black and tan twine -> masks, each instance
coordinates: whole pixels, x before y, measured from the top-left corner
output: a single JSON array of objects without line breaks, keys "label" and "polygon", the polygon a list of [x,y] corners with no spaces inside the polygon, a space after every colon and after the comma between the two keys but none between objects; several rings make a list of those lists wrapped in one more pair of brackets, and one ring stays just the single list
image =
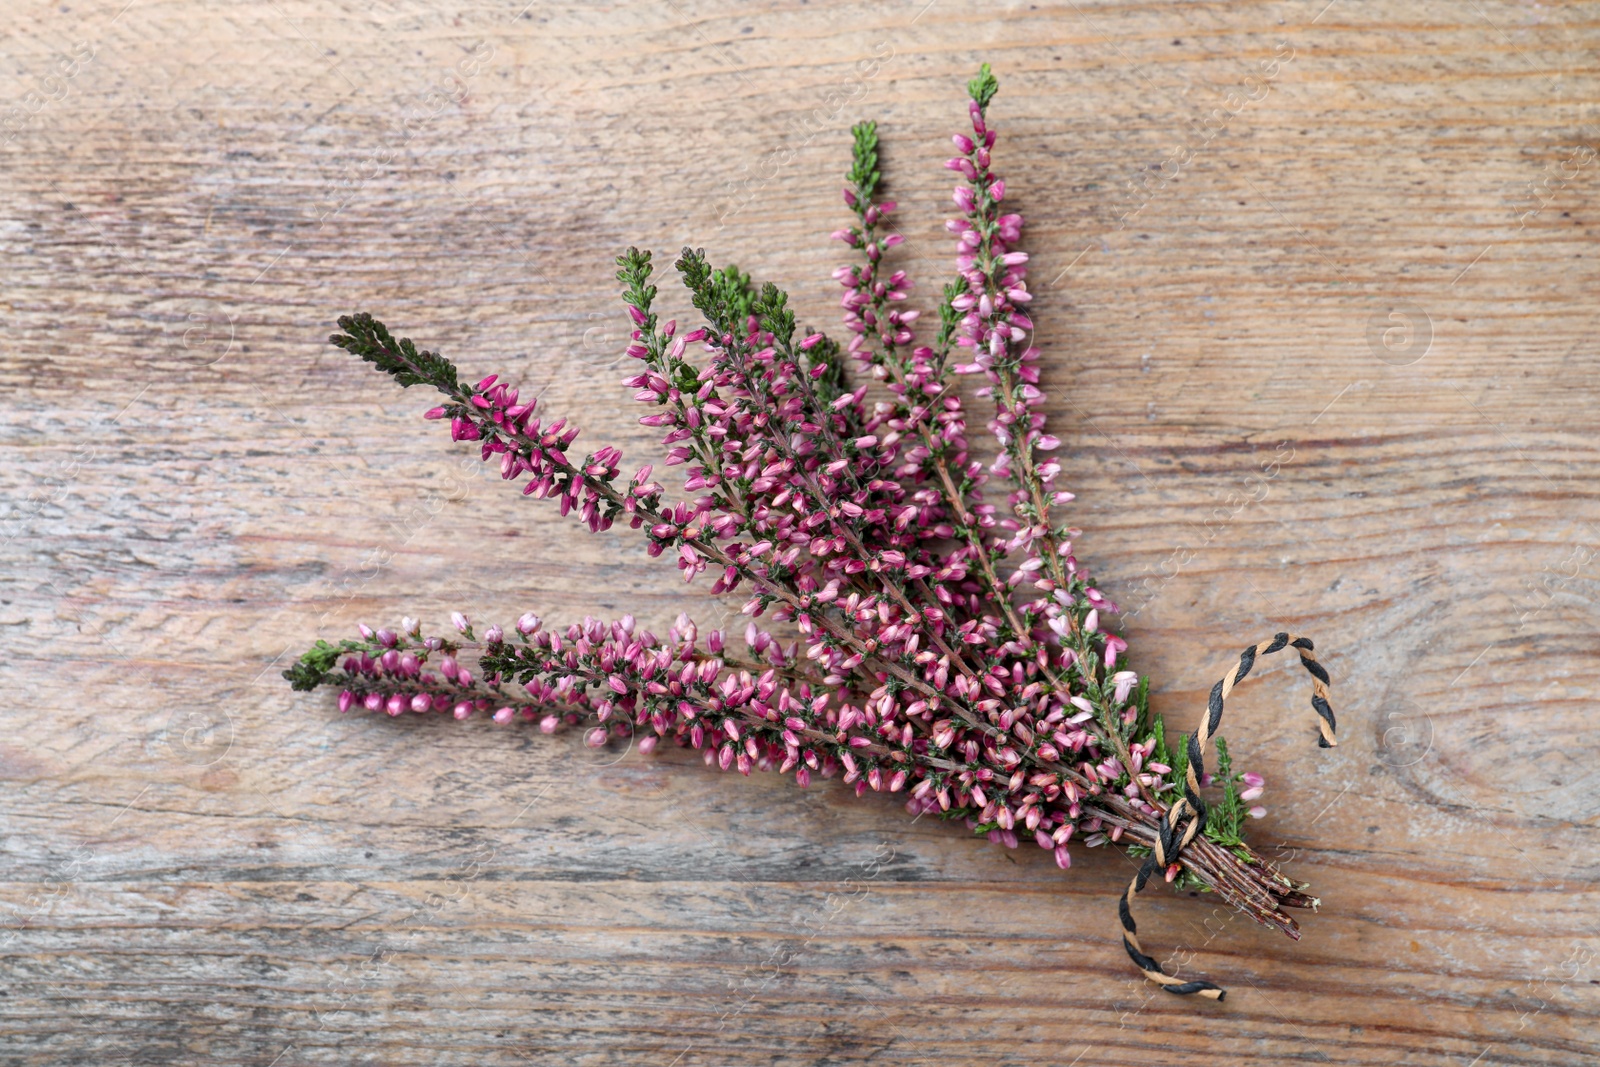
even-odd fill
[{"label": "black and tan twine", "polygon": [[1181,851],[1204,829],[1208,808],[1199,791],[1204,772],[1205,749],[1220,726],[1224,703],[1236,685],[1248,676],[1258,657],[1274,653],[1293,646],[1312,679],[1313,694],[1311,704],[1318,717],[1319,748],[1335,747],[1336,720],[1329,701],[1329,675],[1312,654],[1314,645],[1311,639],[1281,632],[1270,639],[1244,649],[1237,664],[1211,689],[1207,712],[1196,732],[1187,738],[1187,769],[1184,793],[1166,812],[1151,852],[1119,900],[1119,915],[1123,931],[1123,943],[1131,959],[1148,978],[1176,995],[1196,994],[1221,1001],[1225,996],[1223,988],[1202,980],[1181,980],[1163,973],[1157,961],[1142,950],[1131,910],[1132,901],[1152,875],[1176,862]]}]

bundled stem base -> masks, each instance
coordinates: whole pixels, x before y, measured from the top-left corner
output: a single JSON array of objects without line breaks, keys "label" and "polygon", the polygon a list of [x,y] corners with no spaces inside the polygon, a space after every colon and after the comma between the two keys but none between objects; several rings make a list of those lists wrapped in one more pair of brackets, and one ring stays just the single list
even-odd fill
[{"label": "bundled stem base", "polygon": [[[1118,904],[1124,946],[1131,960],[1151,979],[1173,994],[1197,994],[1220,1001],[1226,994],[1222,988],[1204,980],[1183,980],[1164,974],[1156,960],[1142,950],[1131,910],[1135,894],[1143,889],[1151,876],[1171,863],[1193,843],[1205,824],[1208,808],[1199,792],[1206,747],[1220,726],[1225,700],[1235,686],[1250,673],[1258,656],[1269,655],[1290,646],[1297,650],[1302,664],[1313,678],[1312,706],[1318,717],[1319,747],[1335,747],[1336,720],[1329,700],[1327,671],[1313,658],[1314,644],[1310,639],[1280,632],[1272,638],[1244,649],[1237,664],[1213,687],[1207,711],[1198,728],[1187,740],[1188,765],[1183,795],[1168,808],[1150,845],[1151,851]],[[1313,903],[1290,884],[1287,893],[1268,893],[1268,898],[1287,904],[1292,896]],[[1248,904],[1240,904],[1245,910],[1254,912]],[[1296,937],[1292,927],[1284,931]],[[1250,901],[1259,907],[1260,899]]]}]

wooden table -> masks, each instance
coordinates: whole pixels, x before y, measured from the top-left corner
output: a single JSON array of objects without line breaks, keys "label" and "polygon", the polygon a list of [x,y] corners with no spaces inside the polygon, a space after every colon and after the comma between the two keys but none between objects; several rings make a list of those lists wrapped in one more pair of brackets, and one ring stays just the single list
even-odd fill
[{"label": "wooden table", "polygon": [[[9,1064],[1381,1064],[1585,1064],[1600,1049],[1596,743],[1600,447],[1596,443],[1600,91],[1594,5],[924,3],[649,4],[156,3],[12,4],[4,45],[1,631],[6,646],[0,1061]],[[1118,946],[1112,901],[1132,869],[1120,853],[1080,849],[1064,874],[1037,848],[1011,852],[841,788],[708,772],[694,753],[592,752],[570,733],[338,714],[330,699],[292,695],[277,672],[314,637],[462,608],[485,620],[635,613],[660,628],[691,604],[706,627],[724,619],[624,529],[595,539],[504,488],[417,416],[424,405],[324,342],[336,314],[367,308],[476,375],[503,370],[639,462],[654,440],[617,384],[623,324],[610,257],[632,242],[668,257],[687,242],[788,286],[805,320],[833,326],[848,124],[876,116],[907,240],[902,260],[928,295],[949,271],[947,137],[964,119],[963,85],[982,58],[1000,75],[998,156],[1028,225],[1039,332],[1084,557],[1126,607],[1132,659],[1184,731],[1237,648],[1283,627],[1314,635],[1333,673],[1343,745],[1315,749],[1299,671],[1272,671],[1232,701],[1225,734],[1270,784],[1254,841],[1322,896],[1299,944],[1159,888],[1142,905],[1148,942],[1166,961],[1230,986],[1225,1004],[1168,997],[1137,977]]]}]

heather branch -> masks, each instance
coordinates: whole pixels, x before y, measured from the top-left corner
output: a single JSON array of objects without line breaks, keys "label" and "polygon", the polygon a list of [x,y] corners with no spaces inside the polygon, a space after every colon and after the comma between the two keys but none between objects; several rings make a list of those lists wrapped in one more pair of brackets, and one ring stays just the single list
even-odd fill
[{"label": "heather branch", "polygon": [[[704,338],[704,331],[691,331],[674,339],[677,324],[670,321],[662,331],[656,329],[657,316],[651,308],[658,289],[648,282],[652,271],[650,252],[630,247],[618,260],[618,279],[628,286],[623,295],[634,327],[627,354],[644,361],[646,373],[627,379],[624,384],[643,389],[634,399],[672,405],[676,417],[664,443],[669,446],[668,466],[697,457],[701,465],[697,473],[715,493],[714,504],[738,518],[740,530],[748,519],[748,504],[726,476],[719,447],[707,434],[708,424],[690,412],[699,406],[720,401],[713,381],[702,381],[702,374],[683,357],[688,344]],[[692,442],[692,451],[678,444],[683,441]]]},{"label": "heather branch", "polygon": [[[790,414],[791,406],[774,386],[796,386],[802,399],[813,400],[815,395],[797,383],[807,379],[793,343],[794,317],[787,309],[787,296],[770,283],[764,286],[752,310],[767,332],[754,340],[771,344],[757,353],[734,332],[743,324],[733,322],[708,282],[712,274],[701,251],[685,249],[677,264],[696,304],[721,333],[720,362],[734,373],[736,383],[769,418],[775,429],[769,439],[772,449],[789,465],[790,485],[800,489],[814,511],[826,516],[828,528],[852,550],[854,558],[868,565],[857,578],[866,591],[886,594],[898,604],[906,622],[925,630],[934,646],[970,673],[959,653],[946,642],[938,622],[944,613],[935,605],[920,607],[911,600],[897,574],[904,573],[904,552],[892,548],[898,559],[869,549],[860,536],[867,510],[858,505],[848,510],[817,480],[813,465],[790,444],[808,432],[824,432],[830,442],[842,446],[837,455],[848,456],[866,442],[876,445],[876,438],[862,437],[847,450],[832,431],[832,415],[811,403]],[[844,475],[859,498],[864,492],[849,462],[841,460],[829,465],[829,472]],[[769,356],[765,367],[757,361],[763,353]]]},{"label": "heather branch", "polygon": [[[821,706],[807,696],[813,683],[798,667],[739,660],[725,652],[720,632],[712,631],[707,651],[696,648],[693,625],[682,619],[663,644],[647,632],[637,633],[628,617],[606,630],[590,621],[568,628],[566,646],[529,613],[514,627],[515,641],[505,641],[499,627],[491,627],[485,641],[424,639],[413,621],[398,633],[364,628],[362,641],[319,642],[284,674],[300,692],[327,685],[341,689],[340,710],[359,707],[396,714],[449,710],[460,720],[499,704],[497,722],[540,718],[545,732],[590,718],[606,724],[617,710],[629,711],[612,721],[609,736],[621,736],[649,722],[660,736],[671,734],[686,700],[695,708],[688,718],[708,728],[716,742],[730,719],[771,746],[784,748],[798,763],[819,752],[849,768],[849,774],[896,788],[894,775],[917,768],[935,786],[974,767],[928,754],[910,756],[854,729],[833,729],[820,721]],[[1293,932],[1293,924],[1277,905],[1305,906],[1291,894],[1269,891],[1236,873],[1230,856],[1208,843],[1185,852],[1182,864],[1265,923]],[[1104,821],[1128,829],[1133,840],[1148,843],[1154,831],[1119,796],[1101,794]],[[768,706],[726,699],[738,690],[717,683],[726,667],[748,688],[754,674],[767,681],[786,678],[789,689],[767,691]],[[736,762],[748,773],[736,750],[720,744],[724,770]],[[680,739],[704,748],[706,737],[689,724]],[[481,654],[478,673],[457,658],[467,650]],[[608,731],[590,731],[589,744],[603,744]],[[811,706],[806,712],[790,696],[797,691]],[[443,656],[436,673],[428,668],[433,655]],[[608,635],[628,643],[607,649]],[[470,635],[470,625],[458,615],[458,627]]]},{"label": "heather branch", "polygon": [[[456,403],[429,413],[436,418],[451,416],[455,433],[463,439],[483,439],[486,459],[503,437],[516,445],[507,453],[543,479],[531,483],[525,492],[560,493],[564,509],[576,501],[579,486],[592,498],[585,508],[595,529],[604,528],[615,515],[632,511],[637,525],[648,522],[654,546],[680,546],[734,571],[757,587],[758,602],[771,598],[781,600],[792,611],[803,633],[817,625],[837,644],[876,664],[878,668],[929,698],[945,699],[950,695],[928,683],[917,672],[893,660],[881,658],[848,628],[835,621],[811,595],[768,582],[747,557],[741,560],[704,536],[704,528],[694,524],[702,512],[687,512],[681,504],[672,518],[651,503],[658,494],[645,485],[620,494],[611,483],[614,468],[598,468],[593,455],[581,468],[570,463],[557,445],[566,446],[576,435],[576,429],[550,430],[538,437],[526,428],[534,405],[500,405],[480,391],[495,385],[495,375],[470,390],[457,385],[453,365],[432,353],[429,365],[413,358],[410,342],[397,342],[369,315],[363,314],[339,319],[350,339],[369,338],[374,356],[401,368],[419,384],[432,384]],[[984,721],[962,696],[953,701],[962,720],[983,732],[1002,737],[1005,732]],[[502,462],[502,472],[508,479],[520,472],[517,466]],[[334,343],[350,348],[335,334]],[[608,505],[602,516],[597,501]]]},{"label": "heather branch", "polygon": [[[963,154],[946,165],[962,174],[967,184],[957,187],[954,198],[966,218],[952,221],[949,228],[959,235],[959,293],[951,305],[964,314],[958,343],[975,351],[973,363],[956,368],[959,373],[983,372],[990,380],[997,414],[991,426],[1003,449],[1001,463],[1016,489],[1012,496],[1013,511],[1022,525],[1006,547],[1027,549],[1030,559],[1022,566],[1048,570],[1047,580],[1036,583],[1047,592],[1069,595],[1068,611],[1047,601],[1047,614],[1082,681],[1085,694],[1094,704],[1106,739],[1149,804],[1159,806],[1135,771],[1129,739],[1132,716],[1119,712],[1104,699],[1104,680],[1098,673],[1103,654],[1108,671],[1125,642],[1115,635],[1104,635],[1104,654],[1093,643],[1099,609],[1115,609],[1068,568],[1070,543],[1062,543],[1050,520],[1046,483],[1060,468],[1052,460],[1044,471],[1034,462],[1034,445],[1057,446],[1057,439],[1043,433],[1044,416],[1029,410],[1045,398],[1038,388],[1037,348],[1021,346],[1033,324],[1021,307],[1031,300],[1025,281],[1027,253],[1015,250],[1023,226],[1020,214],[1000,215],[1006,185],[991,169],[995,132],[988,127],[986,112],[999,87],[986,65],[969,85],[973,137],[958,134],[952,139]],[[1086,613],[1070,592],[1077,588],[1094,603]],[[1071,500],[1071,493],[1055,493],[1057,499]]]}]

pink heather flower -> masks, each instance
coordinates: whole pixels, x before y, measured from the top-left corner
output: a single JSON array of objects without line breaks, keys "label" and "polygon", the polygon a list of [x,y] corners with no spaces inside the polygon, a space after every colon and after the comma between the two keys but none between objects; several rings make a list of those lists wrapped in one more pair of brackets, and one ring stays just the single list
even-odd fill
[{"label": "pink heather flower", "polygon": [[1258,819],[1264,817],[1268,810],[1263,806],[1258,805],[1250,808],[1248,812],[1250,817]]},{"label": "pink heather flower", "polygon": [[1105,665],[1108,670],[1115,667],[1119,652],[1126,651],[1128,646],[1125,640],[1115,635],[1107,635],[1105,639]]},{"label": "pink heather flower", "polygon": [[1238,794],[1242,801],[1254,800],[1262,795],[1264,791],[1264,780],[1261,775],[1251,772],[1241,776],[1242,783],[1247,787]]}]

